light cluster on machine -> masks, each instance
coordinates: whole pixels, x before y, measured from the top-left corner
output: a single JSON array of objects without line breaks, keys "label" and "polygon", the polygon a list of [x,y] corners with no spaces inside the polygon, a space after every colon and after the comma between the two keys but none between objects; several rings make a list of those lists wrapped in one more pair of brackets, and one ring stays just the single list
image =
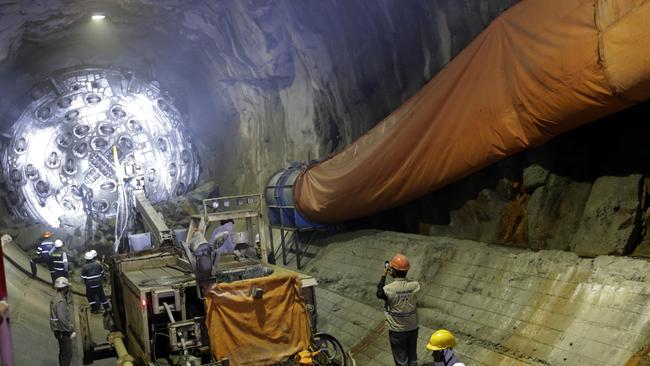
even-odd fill
[{"label": "light cluster on machine", "polygon": [[117,199],[118,208],[115,223],[115,237],[114,252],[118,252],[119,246],[129,229],[133,227],[133,220],[138,213],[143,221],[145,229],[149,235],[151,247],[170,246],[174,245],[174,236],[171,229],[166,224],[163,217],[152,205],[147,196],[145,180],[145,171],[143,165],[138,162],[134,156],[127,156],[124,160],[120,162],[117,146],[113,146],[113,158],[116,169],[118,200]]},{"label": "light cluster on machine", "polygon": [[26,107],[18,113],[3,149],[2,160],[5,182],[8,188],[7,201],[18,218],[49,224],[54,227],[75,227],[86,223],[87,218],[98,221],[107,221],[118,217],[120,196],[118,190],[119,180],[113,155],[115,145],[118,159],[122,164],[138,163],[140,179],[137,183],[146,183],[146,196],[153,203],[166,201],[177,195],[182,195],[197,181],[199,170],[198,159],[184,126],[180,113],[173,105],[171,98],[161,90],[156,82],[148,82],[125,70],[97,68],[75,68],[57,72],[35,87],[26,101],[17,104]]}]

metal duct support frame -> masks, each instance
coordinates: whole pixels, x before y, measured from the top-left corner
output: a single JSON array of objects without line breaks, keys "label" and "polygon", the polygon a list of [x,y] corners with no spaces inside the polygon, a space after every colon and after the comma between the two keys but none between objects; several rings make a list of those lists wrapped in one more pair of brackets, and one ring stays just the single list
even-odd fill
[{"label": "metal duct support frame", "polygon": [[[275,264],[275,258],[279,251],[282,255],[283,264],[287,265],[289,261],[287,255],[289,253],[295,253],[297,266],[300,270],[302,257],[307,256],[307,249],[315,231],[326,229],[330,226],[307,220],[298,210],[294,201],[294,184],[306,167],[304,164],[292,164],[287,169],[279,171],[272,175],[265,187],[264,195],[268,210],[270,242],[269,262]],[[279,230],[280,244],[276,251],[274,245],[274,229]],[[310,238],[306,239],[305,233],[309,233]]]}]

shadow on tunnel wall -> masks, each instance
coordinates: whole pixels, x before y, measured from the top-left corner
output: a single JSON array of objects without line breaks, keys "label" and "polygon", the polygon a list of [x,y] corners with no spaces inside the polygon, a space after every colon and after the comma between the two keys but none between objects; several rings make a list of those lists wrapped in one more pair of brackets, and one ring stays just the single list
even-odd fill
[{"label": "shadow on tunnel wall", "polygon": [[352,223],[351,227],[360,229],[371,228],[470,239],[534,249],[555,249],[572,251],[584,256],[608,255],[606,254],[650,256],[650,242],[645,229],[650,217],[647,190],[650,173],[650,150],[647,143],[650,127],[647,121],[650,115],[650,102],[646,102],[560,136],[537,148],[509,157],[457,182],[408,204]]}]

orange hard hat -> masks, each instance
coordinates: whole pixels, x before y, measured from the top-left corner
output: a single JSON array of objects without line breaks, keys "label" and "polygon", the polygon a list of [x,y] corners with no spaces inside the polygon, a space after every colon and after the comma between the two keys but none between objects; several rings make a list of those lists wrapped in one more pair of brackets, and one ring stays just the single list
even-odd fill
[{"label": "orange hard hat", "polygon": [[405,255],[398,253],[391,259],[390,264],[391,268],[392,268],[399,271],[408,271],[410,267],[410,264],[408,259]]},{"label": "orange hard hat", "polygon": [[42,237],[47,238],[52,237],[52,235],[53,235],[51,231],[46,231],[42,233]]}]

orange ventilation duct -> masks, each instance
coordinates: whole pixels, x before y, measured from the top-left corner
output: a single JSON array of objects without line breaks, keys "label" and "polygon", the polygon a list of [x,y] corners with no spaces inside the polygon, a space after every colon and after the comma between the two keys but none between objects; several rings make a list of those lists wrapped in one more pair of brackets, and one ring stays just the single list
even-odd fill
[{"label": "orange ventilation duct", "polygon": [[460,179],[502,158],[541,144],[556,136],[650,98],[650,0],[523,0],[496,19],[433,79],[403,105],[367,133],[335,155],[309,168],[297,179],[294,194],[296,206],[306,218],[318,222],[335,222],[362,217],[405,203]]}]

